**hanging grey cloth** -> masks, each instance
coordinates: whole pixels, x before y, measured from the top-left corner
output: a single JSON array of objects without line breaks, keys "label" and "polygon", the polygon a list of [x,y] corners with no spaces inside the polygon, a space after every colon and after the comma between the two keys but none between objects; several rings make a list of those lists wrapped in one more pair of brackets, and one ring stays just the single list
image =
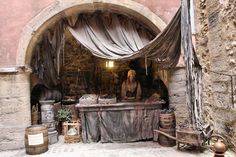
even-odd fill
[{"label": "hanging grey cloth", "polygon": [[194,129],[201,130],[203,129],[202,111],[201,100],[201,85],[202,77],[201,79],[202,73],[201,69],[202,70],[195,53],[192,43],[192,36],[190,18],[190,1],[188,0],[182,0],[182,4],[181,25],[181,42],[183,49],[185,57],[186,73],[186,78],[187,82],[186,86],[187,86],[186,90],[187,96],[187,104],[189,108],[190,118]]},{"label": "hanging grey cloth", "polygon": [[174,67],[178,62],[180,54],[180,44],[181,40],[180,25],[180,8],[175,16],[166,28],[152,40],[148,39],[144,32],[138,31],[135,25],[135,22],[131,20],[123,20],[116,14],[110,14],[107,21],[107,18],[101,14],[85,15],[80,15],[75,26],[73,27],[69,27],[69,30],[74,37],[94,55],[101,58],[116,60],[134,59],[140,57],[146,56],[148,60],[149,59],[154,60],[160,67],[167,68]]},{"label": "hanging grey cloth", "polygon": [[64,23],[62,22],[57,23],[54,27],[42,34],[42,38],[38,45],[34,48],[31,65],[33,69],[33,73],[36,73],[38,76],[43,82],[42,82],[47,88],[51,89],[58,85],[59,85],[60,81],[59,79],[60,71],[60,66],[62,62],[61,59],[60,54],[63,53],[64,49]]}]

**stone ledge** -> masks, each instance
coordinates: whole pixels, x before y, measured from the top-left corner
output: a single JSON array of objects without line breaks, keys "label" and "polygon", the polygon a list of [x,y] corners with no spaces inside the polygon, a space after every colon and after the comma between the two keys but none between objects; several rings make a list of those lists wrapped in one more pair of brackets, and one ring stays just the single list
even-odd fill
[{"label": "stone ledge", "polygon": [[23,65],[21,66],[12,66],[4,67],[0,67],[0,74],[6,74],[13,73],[13,74],[21,72],[30,72],[31,74],[32,70],[29,66]]}]

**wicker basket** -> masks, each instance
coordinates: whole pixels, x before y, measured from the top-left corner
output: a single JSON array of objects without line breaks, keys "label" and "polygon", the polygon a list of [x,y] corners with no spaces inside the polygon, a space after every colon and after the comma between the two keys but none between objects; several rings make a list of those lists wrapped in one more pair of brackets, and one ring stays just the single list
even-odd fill
[{"label": "wicker basket", "polygon": [[80,138],[81,140],[80,135],[74,136],[65,135],[64,138],[64,142],[67,143],[75,143],[80,142]]},{"label": "wicker basket", "polygon": [[[67,143],[73,143],[80,142],[81,137],[80,136],[80,121],[78,120],[70,122],[64,122],[63,125],[65,133],[64,138],[64,142]],[[67,131],[72,127],[73,127],[77,130],[78,134],[79,135],[67,135]]]}]

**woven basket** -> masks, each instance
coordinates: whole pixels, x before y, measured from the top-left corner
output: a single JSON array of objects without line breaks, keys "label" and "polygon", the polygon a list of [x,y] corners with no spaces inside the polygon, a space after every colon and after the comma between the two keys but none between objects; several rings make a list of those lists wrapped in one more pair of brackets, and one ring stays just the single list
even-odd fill
[{"label": "woven basket", "polygon": [[64,135],[64,142],[67,143],[75,143],[80,142],[80,138],[81,140],[80,135],[74,136]]}]

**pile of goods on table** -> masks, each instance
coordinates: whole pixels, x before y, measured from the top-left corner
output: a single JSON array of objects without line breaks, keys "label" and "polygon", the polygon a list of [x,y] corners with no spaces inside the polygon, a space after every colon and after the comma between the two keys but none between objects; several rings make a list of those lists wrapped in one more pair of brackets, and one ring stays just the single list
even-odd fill
[{"label": "pile of goods on table", "polygon": [[146,99],[145,103],[159,102],[164,103],[166,102],[162,99],[161,98],[159,94],[158,93],[154,93],[152,96],[147,99]]},{"label": "pile of goods on table", "polygon": [[112,104],[117,102],[117,100],[115,96],[111,94],[104,94],[99,96],[95,94],[86,94],[82,96],[79,100],[79,105],[84,105],[99,104]]}]

